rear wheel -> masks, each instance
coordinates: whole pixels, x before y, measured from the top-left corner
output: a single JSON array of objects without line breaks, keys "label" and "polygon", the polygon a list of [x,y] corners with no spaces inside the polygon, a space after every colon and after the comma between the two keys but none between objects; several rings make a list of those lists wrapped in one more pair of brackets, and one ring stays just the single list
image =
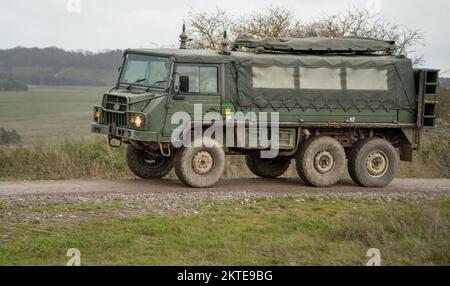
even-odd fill
[{"label": "rear wheel", "polygon": [[344,148],[338,141],[330,137],[316,137],[310,139],[304,143],[302,145],[296,159],[297,172],[302,179],[309,185],[317,187],[330,187],[336,184],[340,179],[345,169],[345,165],[346,157]]},{"label": "rear wheel", "polygon": [[264,178],[276,178],[282,176],[286,172],[290,165],[291,160],[286,158],[279,158],[281,157],[270,159],[265,159],[255,156],[247,155],[245,159],[246,159],[246,164],[250,171],[257,176]]},{"label": "rear wheel", "polygon": [[132,145],[128,145],[127,148],[126,158],[128,166],[132,173],[141,178],[150,179],[161,178],[165,176],[170,172],[173,167],[173,159],[171,158],[161,156],[157,156],[146,151],[147,150],[134,148]]},{"label": "rear wheel", "polygon": [[396,150],[392,144],[385,140],[380,138],[366,138],[356,143],[352,149],[349,160],[348,165],[349,174],[356,183],[364,187],[376,187],[381,188],[386,186],[394,180],[398,162]]},{"label": "rear wheel", "polygon": [[[220,180],[225,168],[225,154],[223,148],[220,147],[218,143],[211,139],[203,138],[204,145],[201,147],[183,147],[176,152],[175,159],[175,171],[177,176],[181,182],[188,186],[196,188],[207,188],[212,186]],[[206,144],[205,140],[212,140]]]}]

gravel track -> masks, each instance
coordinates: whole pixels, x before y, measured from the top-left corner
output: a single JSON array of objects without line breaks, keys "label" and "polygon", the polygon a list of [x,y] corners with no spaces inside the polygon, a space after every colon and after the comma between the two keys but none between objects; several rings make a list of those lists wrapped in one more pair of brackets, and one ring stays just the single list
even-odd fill
[{"label": "gravel track", "polygon": [[79,180],[47,181],[13,182],[0,182],[0,197],[17,196],[23,197],[41,195],[71,195],[116,193],[127,194],[138,194],[164,193],[188,194],[205,193],[212,197],[219,193],[227,193],[232,194],[243,191],[258,194],[262,193],[281,194],[329,194],[374,196],[389,195],[412,196],[418,195],[423,196],[450,195],[450,179],[397,179],[386,188],[379,189],[361,188],[349,180],[343,180],[336,186],[332,188],[315,188],[307,186],[299,179],[233,179],[220,181],[215,187],[206,189],[194,189],[186,187],[176,180],[167,179],[155,180],[146,180],[132,179],[130,180],[91,180],[87,181]]},{"label": "gravel track", "polygon": [[[156,216],[179,215],[189,215],[200,211],[200,204],[211,201],[219,202],[225,200],[239,201],[244,204],[253,202],[258,199],[280,197],[295,197],[300,200],[310,197],[331,198],[335,199],[358,198],[380,200],[387,202],[395,200],[411,200],[434,199],[440,197],[450,197],[450,179],[397,179],[388,187],[381,189],[370,189],[358,187],[350,180],[343,180],[336,186],[332,188],[315,188],[307,186],[299,179],[248,179],[222,180],[215,187],[207,189],[194,189],[183,186],[179,181],[167,179],[149,181],[136,179],[134,180],[98,180],[84,181],[78,180],[56,181],[0,182],[0,224],[33,223],[37,224],[46,223],[71,223],[92,218],[116,216],[145,215],[151,214]],[[104,209],[74,208],[73,205],[91,203],[106,206]]]}]

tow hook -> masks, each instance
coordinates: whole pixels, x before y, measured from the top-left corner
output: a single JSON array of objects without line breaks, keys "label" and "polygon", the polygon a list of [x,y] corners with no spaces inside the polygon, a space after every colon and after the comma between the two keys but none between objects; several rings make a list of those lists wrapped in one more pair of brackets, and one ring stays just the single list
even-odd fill
[{"label": "tow hook", "polygon": [[[123,142],[122,143],[122,139],[120,139],[110,136],[108,136],[108,140],[109,146],[110,146],[114,148],[118,148],[122,146]],[[114,142],[118,142],[118,144],[113,144]]]},{"label": "tow hook", "polygon": [[171,157],[172,153],[171,155],[171,150],[170,145],[168,145],[166,150],[164,150],[163,144],[159,143],[160,151],[162,156],[165,157]]}]

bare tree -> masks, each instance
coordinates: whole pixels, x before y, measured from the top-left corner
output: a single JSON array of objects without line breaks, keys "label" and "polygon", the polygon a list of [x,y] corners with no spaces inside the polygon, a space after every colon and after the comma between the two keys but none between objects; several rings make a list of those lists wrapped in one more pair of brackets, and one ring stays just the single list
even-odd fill
[{"label": "bare tree", "polygon": [[[399,24],[392,23],[383,19],[377,14],[371,14],[368,10],[354,8],[340,13],[329,15],[325,14],[318,18],[308,22],[304,22],[294,17],[294,11],[279,7],[271,7],[260,11],[254,12],[249,15],[243,15],[236,17],[229,17],[225,11],[219,8],[212,13],[190,11],[188,25],[192,38],[191,47],[198,48],[219,49],[223,30],[228,29],[231,41],[239,35],[253,36],[258,38],[273,37],[340,37],[347,36],[368,37],[395,41],[398,47],[397,55],[409,56],[413,51],[414,46],[423,45],[424,39],[421,30],[414,30]],[[422,57],[414,59],[415,63],[422,62]]]},{"label": "bare tree", "polygon": [[[298,22],[292,32],[290,36],[299,37],[342,37],[346,36],[365,37],[375,38],[385,40],[392,40],[396,42],[397,48],[396,54],[406,56],[414,52],[412,48],[417,45],[424,45],[423,33],[419,30],[413,30],[400,24],[395,24],[380,18],[379,14],[372,14],[368,11],[363,9],[350,9],[345,12],[332,15],[325,15],[309,23],[302,23]],[[416,63],[420,63],[423,59],[421,57],[414,59]]]},{"label": "bare tree", "polygon": [[190,48],[199,49],[220,49],[220,42],[222,38],[223,32],[228,29],[232,25],[232,21],[228,17],[225,11],[217,7],[215,11],[211,13],[205,12],[199,12],[189,11],[188,18],[187,27],[190,34]]},{"label": "bare tree", "polygon": [[291,36],[293,24],[295,23],[294,12],[280,7],[276,7],[274,8],[269,8],[260,12],[255,12],[249,15],[241,16],[234,21],[231,27],[233,35],[250,35],[258,38],[273,37],[286,37]]}]

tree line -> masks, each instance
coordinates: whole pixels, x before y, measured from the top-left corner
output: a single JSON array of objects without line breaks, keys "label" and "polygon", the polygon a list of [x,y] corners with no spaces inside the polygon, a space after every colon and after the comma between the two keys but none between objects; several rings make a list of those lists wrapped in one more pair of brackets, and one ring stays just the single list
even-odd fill
[{"label": "tree line", "polygon": [[[83,51],[66,51],[55,47],[43,48],[31,48],[17,47],[12,49],[0,50],[0,79],[6,80],[11,79],[15,81],[21,81],[26,84],[39,85],[110,85],[113,80],[114,73],[122,62],[122,58],[123,52],[119,50],[107,51],[99,53],[95,53]],[[8,80],[8,84],[13,83]]]}]

